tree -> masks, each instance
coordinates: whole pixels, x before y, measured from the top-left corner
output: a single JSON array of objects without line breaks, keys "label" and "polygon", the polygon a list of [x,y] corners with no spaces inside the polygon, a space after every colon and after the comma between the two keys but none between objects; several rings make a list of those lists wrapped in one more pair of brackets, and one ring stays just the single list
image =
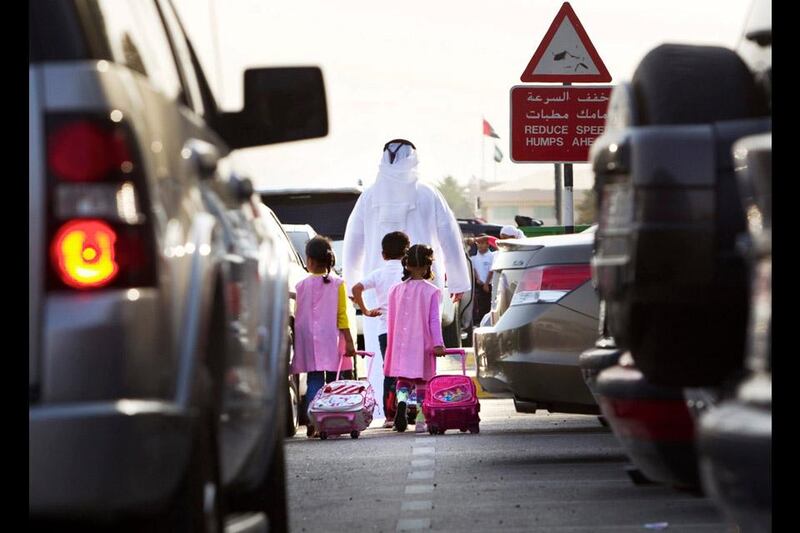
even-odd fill
[{"label": "tree", "polygon": [[449,206],[456,216],[460,218],[468,218],[474,216],[474,210],[467,197],[464,186],[460,185],[452,176],[447,176],[439,183],[436,186],[447,202]]},{"label": "tree", "polygon": [[576,209],[577,219],[574,223],[578,224],[592,224],[596,222],[596,214],[595,193],[593,189],[584,192],[583,196]]}]

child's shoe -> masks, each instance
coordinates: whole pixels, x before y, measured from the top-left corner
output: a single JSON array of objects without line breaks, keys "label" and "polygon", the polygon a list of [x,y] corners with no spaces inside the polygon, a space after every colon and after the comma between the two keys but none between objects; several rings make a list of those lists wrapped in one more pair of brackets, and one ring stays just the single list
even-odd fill
[{"label": "child's shoe", "polygon": [[307,438],[313,438],[317,436],[316,431],[313,425],[309,423],[307,426]]},{"label": "child's shoe", "polygon": [[382,427],[385,428],[393,428],[394,424],[393,420],[389,418],[387,418],[384,423]]},{"label": "child's shoe", "polygon": [[406,429],[408,424],[406,411],[408,396],[408,390],[402,389],[397,391],[397,398],[398,402],[394,422],[394,428],[399,432],[404,432]]}]

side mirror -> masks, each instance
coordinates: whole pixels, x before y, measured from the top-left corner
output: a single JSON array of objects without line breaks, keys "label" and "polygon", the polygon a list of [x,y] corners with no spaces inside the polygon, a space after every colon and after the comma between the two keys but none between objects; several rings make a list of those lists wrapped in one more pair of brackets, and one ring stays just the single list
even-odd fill
[{"label": "side mirror", "polygon": [[220,113],[215,125],[218,131],[231,149],[251,147],[326,136],[328,132],[327,107],[323,76],[319,67],[281,67],[249,69],[244,72],[244,109],[235,113]]}]

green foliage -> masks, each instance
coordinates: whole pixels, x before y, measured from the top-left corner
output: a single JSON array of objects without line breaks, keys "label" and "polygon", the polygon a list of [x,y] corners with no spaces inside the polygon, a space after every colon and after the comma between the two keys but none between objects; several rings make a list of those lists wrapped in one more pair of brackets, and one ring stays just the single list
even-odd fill
[{"label": "green foliage", "polygon": [[441,182],[436,185],[438,189],[447,202],[449,206],[456,216],[460,218],[467,218],[474,216],[474,210],[470,202],[466,193],[466,187],[461,185],[451,176],[447,176]]}]

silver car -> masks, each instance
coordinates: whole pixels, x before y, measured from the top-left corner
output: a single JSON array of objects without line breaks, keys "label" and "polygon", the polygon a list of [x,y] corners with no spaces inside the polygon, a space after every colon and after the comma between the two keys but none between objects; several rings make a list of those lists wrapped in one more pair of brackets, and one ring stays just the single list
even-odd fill
[{"label": "silver car", "polygon": [[286,352],[288,316],[287,262],[269,233],[257,230],[258,211],[251,183],[236,176],[227,154],[239,148],[326,135],[327,117],[321,72],[315,68],[250,69],[244,73],[245,107],[240,113],[219,112],[196,57],[172,5],[166,0],[47,1],[30,2],[29,126],[29,514],[34,521],[67,518],[115,524],[141,524],[142,528],[171,531],[221,531],[224,510],[266,512],[272,529],[286,529],[283,448]]},{"label": "silver car", "polygon": [[538,409],[559,412],[599,414],[599,407],[584,381],[578,362],[579,354],[594,344],[598,330],[599,302],[591,282],[590,262],[594,240],[594,228],[583,233],[496,241],[499,249],[495,254],[492,268],[493,272],[492,307],[473,334],[479,382],[486,391],[513,396],[516,409],[521,412],[534,412]]}]

